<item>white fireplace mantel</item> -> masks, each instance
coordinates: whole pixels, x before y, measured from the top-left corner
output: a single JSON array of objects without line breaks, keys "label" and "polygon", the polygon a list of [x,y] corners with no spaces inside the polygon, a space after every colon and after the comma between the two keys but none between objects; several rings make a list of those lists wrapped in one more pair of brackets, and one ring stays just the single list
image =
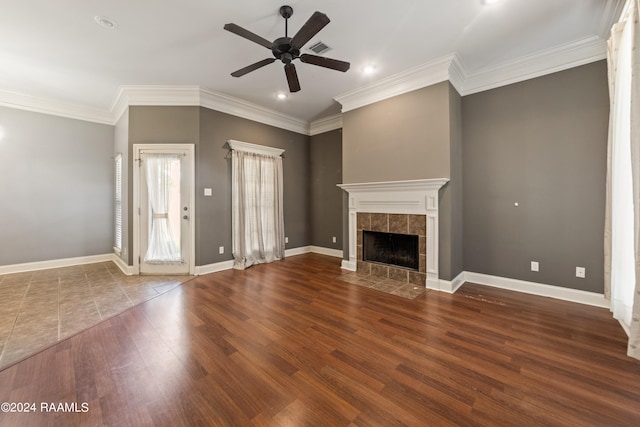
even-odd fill
[{"label": "white fireplace mantel", "polygon": [[432,289],[439,289],[438,261],[439,242],[438,237],[438,190],[450,180],[446,178],[429,179],[345,184],[337,185],[348,193],[349,223],[349,259],[342,262],[342,268],[352,271],[356,271],[357,261],[357,212],[426,215],[427,259],[427,276],[425,286]]}]

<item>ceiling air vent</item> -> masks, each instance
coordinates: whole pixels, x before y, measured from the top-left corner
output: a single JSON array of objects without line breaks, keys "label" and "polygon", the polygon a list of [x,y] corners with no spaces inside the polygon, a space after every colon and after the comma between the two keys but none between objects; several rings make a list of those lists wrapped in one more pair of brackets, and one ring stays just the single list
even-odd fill
[{"label": "ceiling air vent", "polygon": [[327,45],[321,41],[318,42],[310,46],[309,49],[310,50],[316,54],[322,54],[332,49]]}]

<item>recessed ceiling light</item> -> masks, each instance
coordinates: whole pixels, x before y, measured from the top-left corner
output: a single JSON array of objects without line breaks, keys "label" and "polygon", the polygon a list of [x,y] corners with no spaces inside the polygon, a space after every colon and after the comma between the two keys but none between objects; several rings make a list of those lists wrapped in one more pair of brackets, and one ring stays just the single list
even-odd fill
[{"label": "recessed ceiling light", "polygon": [[482,3],[486,5],[489,5],[498,3],[502,0],[482,0]]},{"label": "recessed ceiling light", "polygon": [[372,74],[376,71],[376,67],[374,65],[370,64],[368,65],[366,65],[363,69],[364,74],[368,75]]},{"label": "recessed ceiling light", "polygon": [[114,21],[106,17],[100,16],[95,16],[94,19],[98,25],[99,25],[104,28],[108,29],[112,29],[116,27],[117,27],[117,23]]},{"label": "recessed ceiling light", "polygon": [[276,98],[279,100],[285,100],[287,98],[287,94],[282,92],[280,92],[276,94]]}]

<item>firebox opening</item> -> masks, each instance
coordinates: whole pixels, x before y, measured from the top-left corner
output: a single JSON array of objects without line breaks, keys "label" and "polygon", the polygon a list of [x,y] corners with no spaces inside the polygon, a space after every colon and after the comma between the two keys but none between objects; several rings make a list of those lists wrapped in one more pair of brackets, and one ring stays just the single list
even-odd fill
[{"label": "firebox opening", "polygon": [[371,231],[363,230],[363,261],[379,263],[397,266],[417,271],[419,270],[419,235],[413,235]]}]

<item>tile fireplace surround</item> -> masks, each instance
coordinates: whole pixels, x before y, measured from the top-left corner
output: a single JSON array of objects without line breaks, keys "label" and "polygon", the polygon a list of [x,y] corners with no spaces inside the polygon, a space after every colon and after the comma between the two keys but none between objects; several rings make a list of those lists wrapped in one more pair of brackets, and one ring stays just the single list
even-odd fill
[{"label": "tile fireplace surround", "polygon": [[[426,280],[426,215],[373,213],[357,212],[357,273],[391,279],[416,285],[425,286]],[[419,268],[416,272],[406,268],[363,261],[363,231],[371,231],[417,235],[419,240]]]},{"label": "tile fireplace surround", "polygon": [[[438,190],[449,181],[445,178],[416,180],[346,184],[338,185],[348,193],[349,219],[349,259],[343,261],[342,268],[352,271],[365,269],[364,273],[370,272],[375,275],[385,275],[390,278],[403,280],[432,289],[439,289],[438,260]],[[420,245],[420,268],[418,272],[412,272],[400,268],[388,267],[362,262],[362,230],[368,224],[373,231],[385,231],[422,235]]]}]

